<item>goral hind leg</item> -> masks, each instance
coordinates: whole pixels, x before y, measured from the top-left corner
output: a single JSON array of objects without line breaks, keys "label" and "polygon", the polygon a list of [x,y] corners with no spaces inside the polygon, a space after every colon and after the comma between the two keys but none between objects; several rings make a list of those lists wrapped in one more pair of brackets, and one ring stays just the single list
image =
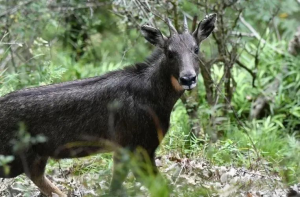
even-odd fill
[{"label": "goral hind leg", "polygon": [[28,172],[25,172],[25,173],[33,182],[39,189],[42,193],[48,196],[50,196],[52,197],[53,194],[56,194],[60,196],[61,197],[66,197],[67,195],[65,194],[58,188],[52,183],[50,181],[44,174],[46,165],[48,158],[46,157],[41,157],[37,156],[32,162],[30,162],[28,168],[29,166]]}]

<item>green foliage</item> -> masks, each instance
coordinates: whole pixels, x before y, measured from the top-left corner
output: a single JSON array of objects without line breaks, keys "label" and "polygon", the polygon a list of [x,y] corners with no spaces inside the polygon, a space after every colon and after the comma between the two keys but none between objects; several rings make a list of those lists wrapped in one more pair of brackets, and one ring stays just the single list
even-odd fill
[{"label": "green foliage", "polygon": [[[299,138],[300,126],[299,122],[300,114],[300,58],[290,56],[287,51],[289,41],[296,29],[300,10],[299,4],[294,0],[280,1],[257,0],[259,1],[242,1],[244,8],[243,16],[261,35],[267,43],[260,43],[257,39],[245,37],[240,38],[239,60],[251,70],[256,73],[256,87],[252,87],[252,77],[247,71],[235,64],[232,71],[235,81],[231,84],[234,90],[233,97],[231,103],[236,112],[230,110],[226,115],[223,105],[209,106],[206,100],[205,88],[201,76],[198,82],[199,101],[198,118],[204,135],[199,139],[191,137],[189,120],[184,106],[181,102],[177,102],[171,118],[171,128],[158,151],[159,155],[173,154],[191,158],[206,158],[216,165],[230,165],[247,167],[253,169],[266,169],[271,173],[279,174],[289,185],[300,181],[300,145]],[[10,33],[2,33],[0,45],[0,96],[25,87],[30,87],[95,76],[144,60],[150,53],[151,48],[140,35],[139,31],[132,28],[136,23],[120,18],[111,11],[111,5],[96,7],[93,13],[88,9],[78,9],[65,11],[49,7],[46,0],[32,2],[20,10],[10,14],[7,19],[2,18],[0,28],[4,30],[8,24]],[[112,159],[110,153],[89,157],[85,160],[76,159],[60,161],[59,165],[62,169],[72,166],[71,174],[75,176],[92,175],[100,175],[95,178],[84,179],[83,184],[88,187],[92,186],[101,195],[106,193],[100,185],[95,186],[94,182],[99,182],[104,179],[108,183],[111,177]],[[278,92],[273,93],[274,98],[270,106],[271,110],[269,116],[261,120],[248,121],[251,103],[257,96],[267,93],[263,89],[281,73],[281,81]],[[30,136],[22,124],[16,138],[11,140],[16,152],[36,143],[43,143],[46,139],[42,136]],[[170,190],[159,178],[149,177],[138,170],[139,174],[149,187],[149,193],[153,196],[166,196]],[[189,1],[178,1],[179,8],[190,15],[199,14],[199,8]],[[212,192],[201,187],[192,191],[187,189],[182,192],[187,196],[210,196]],[[130,174],[126,183],[129,188],[127,192],[133,196],[140,194],[135,183],[136,179]],[[212,69],[214,81],[219,81],[225,72],[221,64],[215,64]],[[212,46],[212,40],[207,40],[201,49],[210,58],[217,52]],[[9,172],[8,164],[14,157],[0,155],[0,166],[4,166],[4,171]],[[51,160],[47,171],[53,175],[59,167],[57,161]],[[4,64],[6,58],[10,56],[10,47],[17,52],[14,57],[15,65],[11,62]],[[80,1],[72,0],[65,6],[74,7],[81,5]],[[250,32],[245,26],[239,23],[237,30],[243,32]],[[267,28],[271,16],[278,7],[281,8]],[[256,68],[254,59],[255,53],[259,48],[259,60]],[[140,161],[132,159],[130,165],[140,167]],[[165,33],[166,27],[160,19],[158,25]],[[141,23],[150,21],[146,18],[139,18],[135,15]],[[220,99],[223,103],[225,93],[221,91]],[[8,4],[12,6],[18,1],[12,0]],[[77,25],[81,26],[77,32],[73,27]],[[228,24],[233,22],[228,13]],[[3,44],[10,42],[20,43],[11,45]],[[3,2],[0,8],[4,11],[5,7]],[[287,71],[283,72],[286,64]]]},{"label": "green foliage", "polygon": [[[170,132],[164,142],[160,154],[171,152],[191,157],[195,156],[208,158],[212,162],[218,165],[229,165],[242,166],[250,168],[259,169],[263,167],[274,173],[279,173],[289,185],[299,182],[300,171],[298,166],[300,162],[299,151],[299,96],[300,69],[299,71],[299,57],[292,57],[286,52],[287,46],[287,41],[280,41],[269,32],[269,40],[267,45],[260,50],[256,82],[257,88],[252,88],[252,76],[236,64],[232,72],[235,80],[234,96],[232,101],[237,117],[231,111],[228,116],[224,116],[223,112],[223,108],[216,106],[214,109],[205,104],[205,93],[201,78],[199,87],[200,97],[199,118],[202,128],[206,133],[205,138],[198,141],[192,141],[190,146],[186,146],[187,141],[189,141],[188,135],[190,130],[185,110],[179,101],[176,106],[176,110],[173,114],[172,119],[172,126]],[[248,121],[249,114],[251,105],[251,101],[261,94],[266,94],[264,88],[278,76],[281,81],[279,87],[279,91],[272,93],[274,99],[271,103],[271,115],[261,120]],[[252,70],[254,70],[254,62],[248,51],[257,51],[257,45],[251,42],[246,44],[246,51],[241,51],[240,60]],[[223,135],[216,143],[210,143],[213,137],[209,131],[212,129],[209,118],[216,115],[220,118],[225,118],[218,121],[218,125],[213,132],[222,131]],[[223,74],[223,69],[215,64],[213,70],[214,76],[214,80],[219,81]],[[284,56],[277,52],[282,51]],[[242,122],[243,127],[238,121]],[[224,95],[221,94],[221,100]]]},{"label": "green foliage", "polygon": [[40,134],[37,135],[33,137],[26,131],[26,127],[24,123],[20,123],[19,130],[15,139],[11,139],[10,143],[13,145],[13,152],[17,154],[22,154],[22,152],[27,150],[30,146],[40,143],[42,143],[46,142],[47,138],[44,136]]},{"label": "green foliage", "polygon": [[14,156],[9,155],[9,156],[0,155],[0,167],[3,167],[4,173],[5,174],[9,174],[10,170],[10,166],[8,164],[14,160]]},{"label": "green foliage", "polygon": [[273,28],[277,28],[284,39],[291,39],[291,37],[295,31],[295,27],[299,26],[298,20],[300,12],[299,2],[293,0],[279,1],[258,0],[254,3],[251,1],[245,1],[244,5],[245,4],[247,8],[243,14],[246,17],[250,19],[251,24],[260,30],[264,30],[266,22],[268,22],[273,14],[274,11],[279,10],[274,20],[274,24]]},{"label": "green foliage", "polygon": [[[12,145],[13,152],[18,155],[22,155],[23,152],[27,150],[30,146],[40,143],[44,143],[47,140],[45,136],[41,135],[37,135],[33,137],[27,132],[24,123],[20,123],[18,132],[14,139],[11,139],[9,143],[13,144]],[[4,155],[0,155],[0,167],[4,167],[3,168],[5,174],[9,174],[10,168],[9,163],[13,161],[14,160],[14,156],[10,155],[6,156]]]}]

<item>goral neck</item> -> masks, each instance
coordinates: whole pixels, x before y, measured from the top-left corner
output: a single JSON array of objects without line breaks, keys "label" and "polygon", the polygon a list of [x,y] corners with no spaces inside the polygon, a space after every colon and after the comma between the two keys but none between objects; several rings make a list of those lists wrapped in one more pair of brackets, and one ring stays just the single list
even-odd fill
[{"label": "goral neck", "polygon": [[154,97],[157,97],[158,100],[161,108],[163,111],[163,109],[171,112],[175,104],[179,98],[180,98],[184,91],[179,84],[177,80],[172,75],[169,71],[168,66],[165,60],[165,58],[161,58],[161,62],[157,62],[157,65],[154,65],[153,72],[151,72],[151,88],[153,92]]}]

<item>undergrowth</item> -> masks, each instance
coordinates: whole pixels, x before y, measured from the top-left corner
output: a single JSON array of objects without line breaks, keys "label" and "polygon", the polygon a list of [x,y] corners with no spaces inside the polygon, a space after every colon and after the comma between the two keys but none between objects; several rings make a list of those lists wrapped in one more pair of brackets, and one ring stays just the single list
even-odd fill
[{"label": "undergrowth", "polygon": [[[210,107],[205,100],[205,91],[202,79],[199,79],[198,88],[201,103],[198,112],[200,124],[204,133],[203,138],[197,139],[191,136],[189,122],[183,104],[179,101],[176,105],[171,118],[171,128],[158,151],[158,156],[167,155],[174,155],[180,158],[205,158],[215,165],[245,167],[249,169],[262,169],[272,174],[279,174],[288,185],[300,182],[300,147],[299,136],[300,100],[299,96],[300,84],[300,58],[290,57],[287,53],[283,58],[282,54],[278,54],[269,47],[265,47],[261,52],[259,67],[256,80],[258,88],[252,88],[252,77],[241,68],[235,67],[233,73],[236,85],[232,105],[235,111],[230,111],[228,115],[224,115],[221,106]],[[25,64],[16,72],[6,70],[0,71],[0,96],[21,88],[42,85],[100,75],[106,72],[117,69],[142,59],[143,54],[149,50],[145,47],[139,47],[140,50],[128,48],[127,52],[131,53],[130,58],[124,58],[124,54],[115,52],[135,44],[123,42],[123,45],[118,45],[118,49],[112,50],[97,49],[102,51],[98,62],[89,62],[87,57],[79,61],[75,61],[71,56],[71,52],[59,46],[53,46],[51,55],[47,51],[47,46],[39,45],[33,53],[37,55],[43,50],[46,56],[36,57],[39,63],[33,68]],[[97,174],[100,175],[91,179],[90,177],[82,182],[87,185],[103,179],[108,183],[111,177],[112,161],[111,154],[101,154],[83,159],[62,160],[58,162],[54,160],[50,160],[47,170],[50,174],[58,170],[71,167],[72,175],[81,176],[88,174]],[[288,72],[283,76],[282,81],[271,105],[271,112],[268,116],[260,120],[249,121],[248,118],[252,99],[264,93],[263,87],[271,81],[281,72],[284,64],[288,64]],[[127,185],[129,189],[129,193],[135,191],[135,179],[131,173],[127,179]],[[270,39],[270,44],[285,52],[288,43],[276,44],[280,41]],[[202,187],[193,191],[193,195],[208,195],[209,191]],[[215,79],[219,79],[222,75],[222,69],[215,65],[213,69]],[[213,130],[210,120],[211,115],[218,116],[217,130]],[[160,182],[156,182],[150,189],[153,194],[160,195],[154,192],[165,192],[164,188],[160,191],[157,189]],[[110,35],[112,39],[101,40],[101,45],[109,48],[114,37]],[[241,61],[247,61],[252,58],[245,52],[241,52]],[[132,31],[129,36],[137,39],[137,34]],[[249,44],[248,49],[255,51],[255,45]],[[248,66],[254,70],[254,63],[249,62]],[[103,190],[104,186],[98,185],[96,190]],[[138,55],[133,55],[135,51],[139,51]],[[0,163],[5,163],[5,159],[1,159]],[[94,37],[95,41],[100,38]],[[63,171],[59,173],[70,173]],[[214,140],[216,135],[218,139]]]}]

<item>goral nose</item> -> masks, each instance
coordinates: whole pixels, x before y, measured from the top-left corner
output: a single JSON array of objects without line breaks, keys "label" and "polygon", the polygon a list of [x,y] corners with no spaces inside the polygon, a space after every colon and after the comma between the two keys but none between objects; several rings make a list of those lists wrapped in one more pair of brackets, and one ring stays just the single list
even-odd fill
[{"label": "goral nose", "polygon": [[186,76],[180,77],[180,81],[181,85],[190,86],[196,83],[196,75],[192,76]]}]

